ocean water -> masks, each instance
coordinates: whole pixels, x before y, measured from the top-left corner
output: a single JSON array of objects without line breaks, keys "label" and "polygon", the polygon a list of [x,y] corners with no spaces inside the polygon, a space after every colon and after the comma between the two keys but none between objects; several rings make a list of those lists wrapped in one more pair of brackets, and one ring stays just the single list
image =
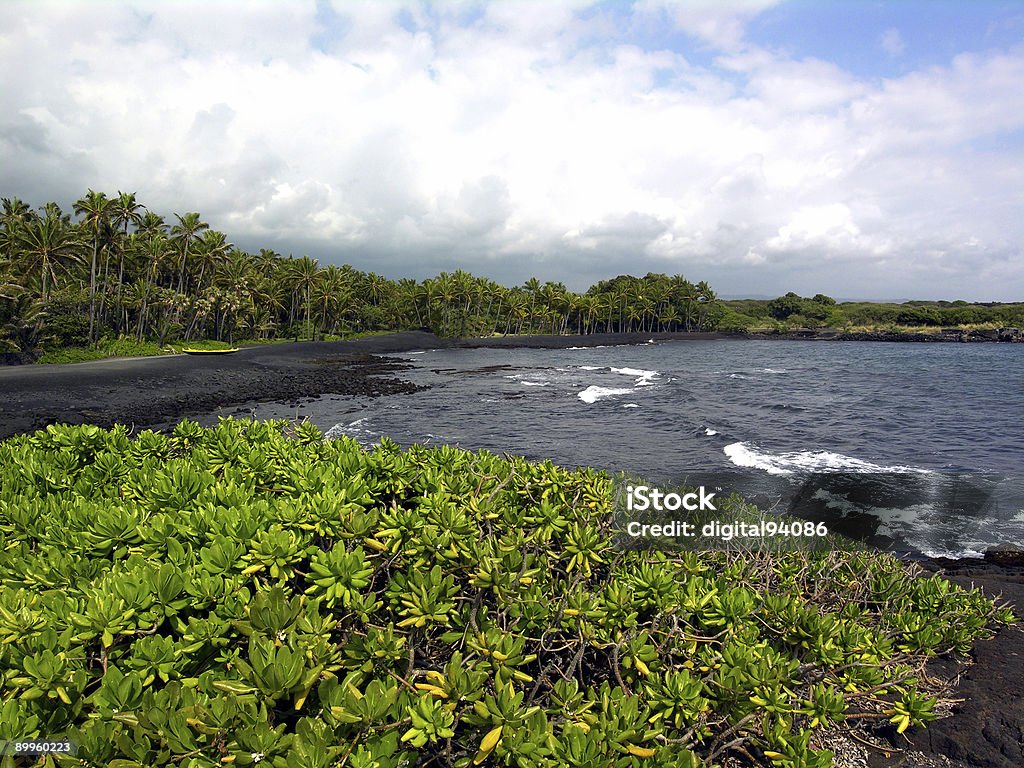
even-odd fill
[{"label": "ocean water", "polygon": [[[450,444],[635,474],[662,485],[708,473],[734,473],[771,487],[813,476],[852,475],[891,487],[870,499],[870,512],[882,519],[882,529],[907,549],[933,555],[978,555],[991,545],[1024,543],[1024,490],[1024,345],[725,340],[660,342],[643,345],[552,350],[518,349],[438,350],[398,355],[414,367],[402,377],[431,387],[426,391],[375,399],[313,398],[297,409],[265,403],[256,409],[257,417],[306,417],[333,436],[348,435],[369,446],[385,435],[401,443]],[[831,498],[830,507],[841,512],[848,498]],[[958,508],[956,499],[973,498],[970,507]],[[835,489],[818,492],[824,499]]]}]

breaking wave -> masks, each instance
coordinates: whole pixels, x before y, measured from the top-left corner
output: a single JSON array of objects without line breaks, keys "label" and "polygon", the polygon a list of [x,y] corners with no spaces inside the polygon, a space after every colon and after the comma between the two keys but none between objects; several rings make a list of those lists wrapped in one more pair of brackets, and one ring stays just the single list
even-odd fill
[{"label": "breaking wave", "polygon": [[890,473],[916,473],[929,474],[929,470],[913,467],[896,465],[886,466],[825,450],[772,453],[761,449],[749,442],[737,442],[724,446],[723,452],[735,466],[759,469],[771,474],[779,475],[800,472]]},{"label": "breaking wave", "polygon": [[595,385],[591,385],[584,390],[578,393],[579,399],[588,404],[592,404],[598,400],[610,397],[632,393],[633,389],[611,388],[603,387]]}]

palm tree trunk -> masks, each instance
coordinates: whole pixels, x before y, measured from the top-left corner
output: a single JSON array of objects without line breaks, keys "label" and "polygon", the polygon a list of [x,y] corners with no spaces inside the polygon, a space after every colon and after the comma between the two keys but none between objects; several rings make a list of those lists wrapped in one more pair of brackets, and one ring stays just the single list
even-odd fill
[{"label": "palm tree trunk", "polygon": [[89,340],[90,346],[94,344],[95,340],[94,334],[96,314],[95,300],[96,288],[96,271],[97,253],[98,247],[97,238],[94,238],[92,253],[90,272],[90,287],[89,294],[90,298],[89,321]]},{"label": "palm tree trunk", "polygon": [[108,285],[109,273],[109,252],[108,252],[104,261],[103,268],[103,276],[102,281],[104,290],[100,294],[100,301],[98,311],[98,318],[102,323],[105,318],[106,292],[106,286]]}]

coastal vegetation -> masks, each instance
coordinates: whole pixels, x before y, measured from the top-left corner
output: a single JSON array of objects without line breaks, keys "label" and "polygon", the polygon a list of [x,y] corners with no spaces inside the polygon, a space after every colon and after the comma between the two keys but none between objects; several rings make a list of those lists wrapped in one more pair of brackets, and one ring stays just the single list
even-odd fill
[{"label": "coastal vegetation", "polygon": [[596,283],[583,293],[573,292],[561,283],[531,278],[511,288],[461,270],[421,280],[393,279],[347,266],[321,265],[311,257],[284,256],[266,248],[251,254],[230,243],[226,234],[212,229],[197,211],[166,216],[146,208],[133,193],[106,194],[89,190],[67,214],[53,201],[35,209],[18,198],[3,198],[0,216],[0,352],[13,353],[18,359],[67,362],[119,355],[150,354],[208,339],[233,344],[254,341],[349,338],[356,334],[424,328],[444,337],[482,337],[498,334],[567,334],[712,331],[776,332],[800,328],[830,327],[845,330],[900,329],[914,327],[1024,327],[1024,304],[967,304],[963,302],[909,302],[905,304],[840,303],[820,294],[808,299],[791,293],[773,300],[721,300],[707,282],[653,273],[640,277],[622,275]]},{"label": "coastal vegetation", "polygon": [[613,546],[612,479],[603,473],[445,447],[403,449],[386,439],[369,452],[347,437],[329,441],[310,424],[223,420],[213,429],[183,420],[167,434],[56,425],[0,444],[0,739],[70,738],[77,752],[43,759],[45,765],[176,766],[270,765],[290,768],[506,765],[522,768],[721,765],[727,758],[787,768],[830,766],[835,735],[863,727],[901,732],[937,717],[940,696],[921,664],[936,655],[966,653],[974,640],[1015,619],[981,595],[877,553],[662,553],[619,550]]},{"label": "coastal vegetation", "polygon": [[969,303],[965,301],[909,301],[902,303],[864,302],[838,302],[831,297],[819,293],[809,298],[791,292],[771,300],[739,299],[721,301],[720,329],[762,332],[783,331],[808,328],[830,328],[851,332],[874,332],[882,330],[909,332],[933,332],[944,328],[975,329],[1024,328],[1024,303]]},{"label": "coastal vegetation", "polygon": [[103,355],[128,341],[160,347],[206,339],[231,343],[280,339],[334,339],[369,332],[426,328],[442,336],[484,336],[497,334],[712,330],[718,325],[718,298],[707,283],[654,274],[639,278],[624,275],[597,284],[581,295],[559,283],[532,278],[511,288],[461,270],[418,281],[409,278],[396,280],[347,266],[320,266],[313,258],[285,256],[264,248],[253,254],[233,246],[224,233],[211,229],[198,212],[175,213],[171,218],[146,209],[131,192],[110,197],[91,190],[73,205],[74,218],[52,201],[35,210],[19,199],[3,198],[0,219],[0,344],[29,357],[70,348],[85,350],[77,359]]}]

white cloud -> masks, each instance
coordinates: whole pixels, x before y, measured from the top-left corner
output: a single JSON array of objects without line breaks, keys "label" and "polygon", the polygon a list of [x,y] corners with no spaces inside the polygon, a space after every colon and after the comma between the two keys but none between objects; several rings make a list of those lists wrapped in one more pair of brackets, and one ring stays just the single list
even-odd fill
[{"label": "white cloud", "polygon": [[827,253],[842,249],[855,243],[861,231],[852,218],[852,213],[849,207],[841,202],[824,205],[805,206],[793,212],[788,222],[780,227],[776,235],[766,241],[765,245],[768,250],[788,252],[810,248],[823,250]]},{"label": "white cloud", "polygon": [[894,28],[890,28],[885,30],[880,37],[879,42],[883,50],[891,57],[899,57],[905,52],[905,44],[898,29]]},{"label": "white cloud", "polygon": [[[800,59],[743,42],[744,25],[771,2],[639,5],[630,22],[635,33],[656,18],[669,19],[719,53],[713,65],[699,66],[682,50],[648,50],[618,35],[607,14],[578,18],[576,4],[407,6],[420,28],[410,32],[399,23],[399,4],[337,4],[328,31],[312,6],[270,3],[242,6],[7,3],[0,8],[0,152],[7,196],[71,202],[87,189],[131,190],[160,213],[197,209],[235,242],[347,260],[398,275],[462,266],[518,281],[531,272],[579,287],[610,273],[655,269],[729,281],[724,292],[773,293],[802,271],[824,282],[811,291],[877,293],[880,275],[887,275],[886,295],[949,295],[969,288],[977,297],[1008,298],[1024,286],[1010,259],[1020,255],[1024,151],[1019,140],[999,143],[1024,129],[1024,50],[975,53],[889,80],[866,79],[822,59]],[[848,279],[821,268],[824,263],[856,265]]]},{"label": "white cloud", "polygon": [[684,2],[673,2],[669,0],[641,0],[636,7],[640,13],[652,14],[660,12],[669,18],[680,29],[718,48],[727,50],[739,47],[743,41],[745,27],[748,21],[765,10],[779,4],[780,0],[688,0]]}]

